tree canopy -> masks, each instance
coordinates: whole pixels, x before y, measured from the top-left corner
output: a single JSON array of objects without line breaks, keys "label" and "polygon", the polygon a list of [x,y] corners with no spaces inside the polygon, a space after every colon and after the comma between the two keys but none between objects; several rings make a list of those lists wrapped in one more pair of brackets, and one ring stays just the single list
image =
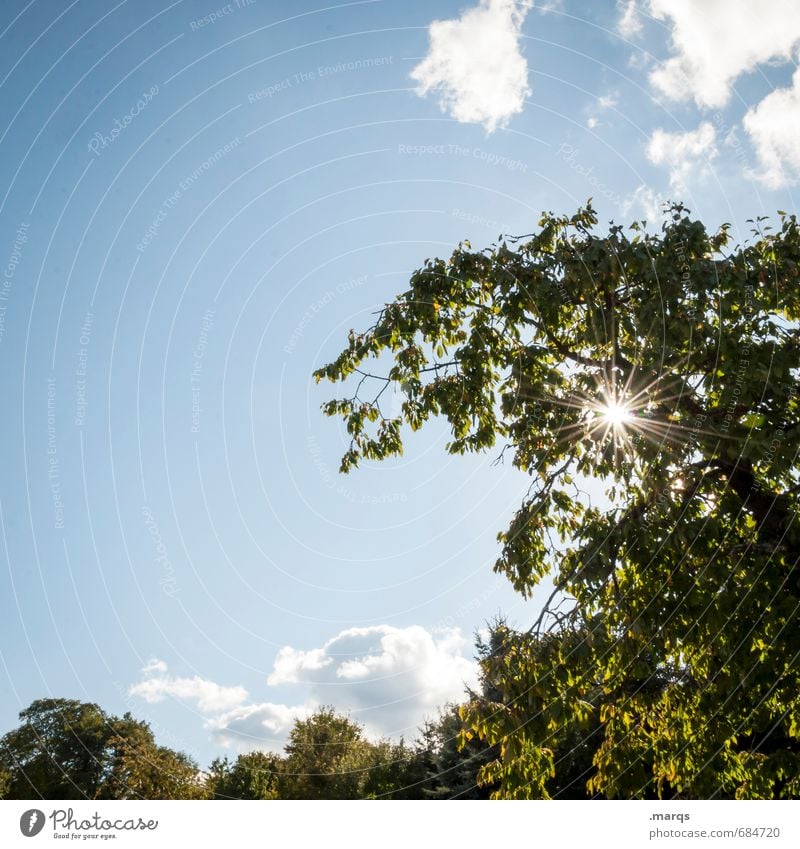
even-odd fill
[{"label": "tree canopy", "polygon": [[215,759],[211,765],[208,778],[210,797],[220,799],[261,800],[280,798],[280,789],[279,785],[281,761],[277,755],[258,751],[240,754],[232,763],[228,757]]},{"label": "tree canopy", "polygon": [[[448,259],[426,260],[402,293],[362,332],[351,330],[345,350],[314,377],[354,385],[351,392],[322,406],[325,414],[343,417],[351,440],[340,470],[401,454],[405,435],[439,416],[448,423],[450,454],[495,450],[531,478],[519,508],[502,534],[496,566],[526,598],[542,582],[553,582],[553,595],[528,632],[504,632],[502,649],[482,661],[497,698],[475,697],[462,711],[467,726],[461,742],[475,736],[499,748],[497,757],[480,771],[501,797],[548,797],[562,792],[561,776],[579,768],[587,793],[609,797],[800,797],[800,534],[795,520],[800,489],[798,369],[800,365],[800,234],[795,216],[781,214],[775,231],[759,218],[746,244],[732,245],[727,224],[712,232],[679,203],[666,210],[661,230],[651,233],[643,222],[601,229],[591,204],[571,216],[543,215],[534,234],[502,240],[484,251],[462,242]],[[389,417],[380,405],[387,388],[402,395],[401,414]],[[606,493],[602,503],[588,494],[599,481]]]},{"label": "tree canopy", "polygon": [[363,728],[348,717],[338,714],[331,708],[321,708],[307,719],[296,721],[285,749],[284,770],[286,774],[284,798],[309,799],[345,799],[374,798],[387,795],[402,798],[408,794],[415,795],[413,787],[421,776],[415,773],[415,760],[413,751],[403,743],[395,744],[388,741],[372,742],[365,739]]},{"label": "tree canopy", "polygon": [[329,707],[320,707],[308,718],[295,720],[283,755],[256,750],[214,760],[206,771],[201,771],[189,756],[157,744],[149,726],[126,713],[122,718],[107,714],[98,705],[65,699],[38,699],[20,713],[21,725],[0,738],[0,799],[94,799],[351,799],[426,798],[425,789],[436,780],[435,752],[424,745],[368,739],[362,726]]},{"label": "tree canopy", "polygon": [[198,798],[202,795],[196,763],[183,754],[157,744],[147,723],[135,720],[128,712],[121,718],[106,714],[98,705],[65,699],[43,699],[35,701],[20,713],[21,725],[0,738],[0,777],[0,797],[12,799],[46,798],[51,799],[177,799]]}]

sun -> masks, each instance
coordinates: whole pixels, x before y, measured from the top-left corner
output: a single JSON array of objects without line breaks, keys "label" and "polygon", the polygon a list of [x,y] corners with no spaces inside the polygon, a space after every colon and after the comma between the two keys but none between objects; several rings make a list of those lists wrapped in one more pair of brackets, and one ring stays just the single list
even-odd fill
[{"label": "sun", "polygon": [[603,420],[612,427],[617,428],[621,428],[632,419],[632,414],[630,409],[625,405],[618,402],[613,402],[602,406],[599,412]]}]

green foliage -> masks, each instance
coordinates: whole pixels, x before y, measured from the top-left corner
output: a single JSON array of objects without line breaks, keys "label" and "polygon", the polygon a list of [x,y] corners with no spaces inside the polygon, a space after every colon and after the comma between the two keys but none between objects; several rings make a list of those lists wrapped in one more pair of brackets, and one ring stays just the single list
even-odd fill
[{"label": "green foliage", "polygon": [[185,754],[156,744],[149,728],[143,723],[137,723],[136,732],[122,736],[118,734],[109,741],[113,754],[112,763],[101,798],[122,799],[193,799],[206,798],[207,794],[196,763]]},{"label": "green foliage", "polygon": [[272,754],[256,751],[240,755],[232,763],[228,758],[216,759],[211,765],[208,776],[208,787],[210,798],[221,799],[260,800],[279,798],[279,779],[283,764],[279,756]]},{"label": "green foliage", "polygon": [[148,724],[134,720],[129,713],[120,718],[107,715],[97,705],[62,699],[42,699],[34,702],[20,713],[21,725],[0,739],[0,770],[5,776],[3,797],[10,799],[27,799],[35,797],[50,799],[198,798],[203,795],[197,767],[187,756],[157,745]]},{"label": "green foliage", "polygon": [[[505,533],[496,566],[526,598],[544,580],[554,582],[554,595],[530,633],[503,635],[503,649],[482,661],[498,697],[477,696],[464,708],[465,742],[476,736],[500,752],[480,773],[501,797],[546,797],[564,793],[583,774],[584,793],[609,797],[800,797],[800,534],[795,520],[800,490],[800,330],[800,234],[795,217],[782,214],[777,232],[756,221],[752,242],[732,248],[726,226],[712,234],[681,205],[672,206],[659,233],[613,225],[601,234],[591,205],[570,217],[543,215],[537,233],[477,252],[462,243],[448,260],[432,259],[412,275],[409,289],[381,311],[375,324],[362,334],[351,331],[345,351],[314,374],[317,380],[359,379],[353,396],[324,404],[325,413],[343,417],[352,439],[341,470],[402,453],[404,427],[414,431],[436,416],[449,423],[449,452],[482,451],[502,442],[504,455],[532,479],[529,489]],[[392,386],[405,397],[399,417],[385,417],[380,396]],[[592,504],[584,488],[589,479],[606,485],[606,504]],[[377,375],[366,361],[388,359],[388,367]]]},{"label": "green foliage", "polygon": [[321,708],[307,719],[295,721],[284,756],[258,751],[241,754],[234,760],[217,757],[203,775],[188,756],[156,744],[149,726],[126,714],[121,718],[108,715],[96,705],[61,699],[37,700],[19,715],[23,723],[0,739],[0,798],[7,799],[216,799],[421,799],[428,779],[424,748],[386,740],[368,741],[361,726],[330,708]]},{"label": "green foliage", "polygon": [[12,778],[12,772],[2,764],[0,764],[0,799],[4,799],[8,798],[7,794],[8,794]]},{"label": "green foliage", "polygon": [[465,730],[457,705],[447,705],[441,710],[437,721],[427,723],[423,730],[423,738],[426,749],[429,780],[425,788],[426,797],[433,799],[487,799],[490,791],[478,785],[478,774],[483,766],[496,757],[494,750],[483,741],[474,737],[461,746],[459,737]]},{"label": "green foliage", "polygon": [[255,799],[336,799],[423,798],[422,787],[427,777],[419,748],[383,740],[375,742],[365,739],[362,726],[324,706],[306,719],[295,721],[283,756],[256,752],[240,755],[232,764],[227,758],[214,760],[208,774],[208,789],[212,798]]},{"label": "green foliage", "polygon": [[362,727],[348,718],[338,714],[331,708],[321,708],[307,719],[296,721],[285,749],[284,776],[281,782],[281,797],[299,799],[343,799],[376,798],[391,795],[396,798],[410,798],[422,792],[414,789],[418,782],[414,751],[403,743],[395,744],[384,741],[373,743],[364,738]]},{"label": "green foliage", "polygon": [[318,798],[336,799],[357,798],[361,777],[360,762],[364,743],[360,726],[343,716],[337,715],[332,708],[323,708],[307,719],[296,722],[286,747],[287,798],[313,799]]}]

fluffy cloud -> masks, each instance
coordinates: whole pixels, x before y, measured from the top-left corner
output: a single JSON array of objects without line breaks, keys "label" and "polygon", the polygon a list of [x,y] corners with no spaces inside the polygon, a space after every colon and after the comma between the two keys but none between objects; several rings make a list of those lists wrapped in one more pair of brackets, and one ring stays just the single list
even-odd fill
[{"label": "fluffy cloud", "polygon": [[693,97],[698,106],[723,107],[730,98],[732,86],[737,78],[767,61],[790,61],[794,48],[800,44],[800,4],[795,0],[771,0],[767,4],[747,0],[649,0],[649,11],[655,18],[670,22],[672,56],[651,74],[651,82],[670,99],[681,100]]},{"label": "fluffy cloud", "polygon": [[302,650],[287,646],[280,649],[267,682],[270,687],[292,685],[305,691],[296,705],[275,701],[251,702],[243,686],[223,686],[202,677],[170,677],[165,662],[153,659],[143,668],[143,679],[129,688],[129,693],[152,703],[172,697],[192,702],[205,718],[205,724],[216,742],[245,751],[253,749],[282,750],[295,719],[308,717],[320,703],[351,714],[373,736],[414,736],[425,717],[433,715],[445,702],[463,699],[465,686],[477,684],[477,664],[464,655],[470,645],[457,628],[431,632],[420,626],[402,628],[382,625],[344,630],[318,648]]},{"label": "fluffy cloud", "polygon": [[[773,0],[769,3],[755,3],[750,0],[706,0],[702,4],[691,0],[646,0],[648,10],[653,17],[667,22],[671,30],[671,56],[650,74],[650,81],[660,91],[673,100],[693,99],[698,106],[721,108],[729,102],[736,79],[765,63],[788,63],[800,48],[800,4],[795,0]],[[800,77],[796,71],[791,86],[774,91],[748,110],[743,122],[759,162],[758,170],[748,173],[774,189],[800,182]],[[634,15],[634,1],[625,4],[621,26]],[[685,169],[676,168],[674,186],[685,182]]]},{"label": "fluffy cloud", "polygon": [[225,746],[232,746],[242,751],[257,749],[279,752],[283,749],[295,720],[307,718],[313,711],[316,705],[312,702],[302,705],[290,706],[265,702],[267,703],[243,705],[207,721],[206,726],[211,730],[213,739],[218,743]]},{"label": "fluffy cloud", "polygon": [[349,711],[373,733],[392,735],[413,734],[426,714],[431,714],[445,702],[463,698],[465,684],[475,685],[477,672],[476,665],[463,654],[468,644],[457,628],[432,633],[419,626],[403,628],[380,625],[344,630],[320,648],[304,651],[285,646],[279,653],[268,681],[270,685],[289,684],[305,684],[315,699]]},{"label": "fluffy cloud", "polygon": [[196,707],[203,713],[209,713],[228,710],[246,701],[249,693],[241,686],[227,687],[197,676],[191,678],[167,676],[167,665],[162,661],[153,658],[142,670],[144,679],[129,689],[130,695],[140,697],[149,703],[156,703],[171,697],[195,703]]},{"label": "fluffy cloud", "polygon": [[797,183],[800,179],[800,68],[794,74],[791,87],[777,90],[768,95],[754,108],[749,110],[744,118],[744,126],[756,150],[761,167],[755,175],[772,189]]},{"label": "fluffy cloud", "polygon": [[652,135],[647,148],[647,157],[654,164],[667,166],[670,170],[670,185],[674,192],[681,194],[688,190],[691,179],[705,178],[709,172],[709,161],[717,156],[716,131],[711,123],[703,122],[697,129],[681,133],[670,133],[658,128]]},{"label": "fluffy cloud", "polygon": [[429,53],[410,75],[418,84],[418,93],[423,96],[435,91],[439,95],[441,108],[460,122],[482,123],[489,132],[506,124],[510,117],[522,111],[525,98],[530,94],[527,63],[520,49],[520,29],[526,15],[533,4],[532,0],[480,0],[480,5],[465,11],[458,19],[432,22],[429,29]]}]

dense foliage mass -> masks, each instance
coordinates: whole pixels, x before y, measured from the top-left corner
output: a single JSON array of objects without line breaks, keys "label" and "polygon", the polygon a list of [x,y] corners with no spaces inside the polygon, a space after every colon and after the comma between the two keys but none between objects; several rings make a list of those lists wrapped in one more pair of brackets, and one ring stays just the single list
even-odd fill
[{"label": "dense foliage mass", "polygon": [[43,699],[34,702],[20,713],[21,725],[0,739],[0,798],[17,799],[45,798],[52,799],[183,799],[200,798],[203,794],[198,777],[197,765],[187,756],[156,744],[148,724],[134,720],[128,712],[121,718],[108,715],[96,705],[63,699]]},{"label": "dense foliage mass", "polygon": [[[682,206],[674,205],[656,234],[642,224],[599,231],[591,205],[571,217],[543,215],[536,234],[507,240],[481,252],[461,243],[449,259],[428,260],[411,278],[409,289],[381,310],[371,329],[350,332],[346,349],[315,377],[355,383],[352,395],[324,404],[326,414],[343,417],[351,439],[341,470],[402,453],[403,428],[414,430],[441,416],[451,430],[451,454],[497,448],[533,481],[505,532],[496,566],[525,597],[544,581],[554,583],[551,601],[528,632],[502,631],[502,647],[482,663],[495,697],[477,696],[461,711],[467,726],[462,743],[479,737],[498,751],[479,776],[498,796],[546,798],[576,791],[607,797],[800,797],[800,533],[796,519],[800,481],[800,399],[797,392],[800,361],[800,234],[795,217],[781,214],[778,230],[756,221],[748,244],[732,247],[727,225],[712,234]],[[380,401],[387,388],[404,396],[400,416],[386,416]],[[587,497],[587,482],[605,484],[606,502]]]},{"label": "dense foliage mass", "polygon": [[423,798],[422,788],[429,776],[424,766],[423,752],[417,747],[386,741],[372,742],[365,738],[362,727],[345,716],[337,714],[330,708],[321,708],[308,719],[295,721],[283,757],[256,752],[239,756],[233,764],[226,760],[217,760],[211,766],[208,788],[213,798],[264,799],[322,799]]},{"label": "dense foliage mass", "polygon": [[63,699],[36,700],[20,714],[21,725],[0,739],[0,799],[362,799],[484,798],[487,792],[476,787],[478,769],[485,760],[486,745],[475,741],[463,755],[457,749],[456,736],[464,730],[456,708],[448,707],[439,721],[427,723],[419,741],[411,745],[367,738],[361,726],[330,708],[322,707],[306,719],[296,721],[282,755],[257,750],[240,754],[235,759],[217,758],[205,772],[184,754],[156,744],[149,726],[127,714],[120,718],[108,714],[96,705]]},{"label": "dense foliage mass", "polygon": [[[458,739],[467,730],[457,705],[444,705],[437,719],[425,722],[415,743],[370,739],[360,725],[329,707],[320,707],[309,718],[295,721],[282,755],[258,750],[214,760],[205,772],[185,755],[156,744],[149,726],[126,714],[121,718],[107,714],[96,705],[63,699],[37,700],[20,714],[21,725],[0,739],[0,799],[76,799],[80,798],[149,799],[488,799],[493,787],[478,784],[478,771],[497,756],[497,749],[474,737],[462,747]],[[499,650],[508,631],[504,621],[495,622],[488,642],[477,641],[477,657],[485,662]],[[475,698],[494,699],[498,695],[484,674]]]}]

